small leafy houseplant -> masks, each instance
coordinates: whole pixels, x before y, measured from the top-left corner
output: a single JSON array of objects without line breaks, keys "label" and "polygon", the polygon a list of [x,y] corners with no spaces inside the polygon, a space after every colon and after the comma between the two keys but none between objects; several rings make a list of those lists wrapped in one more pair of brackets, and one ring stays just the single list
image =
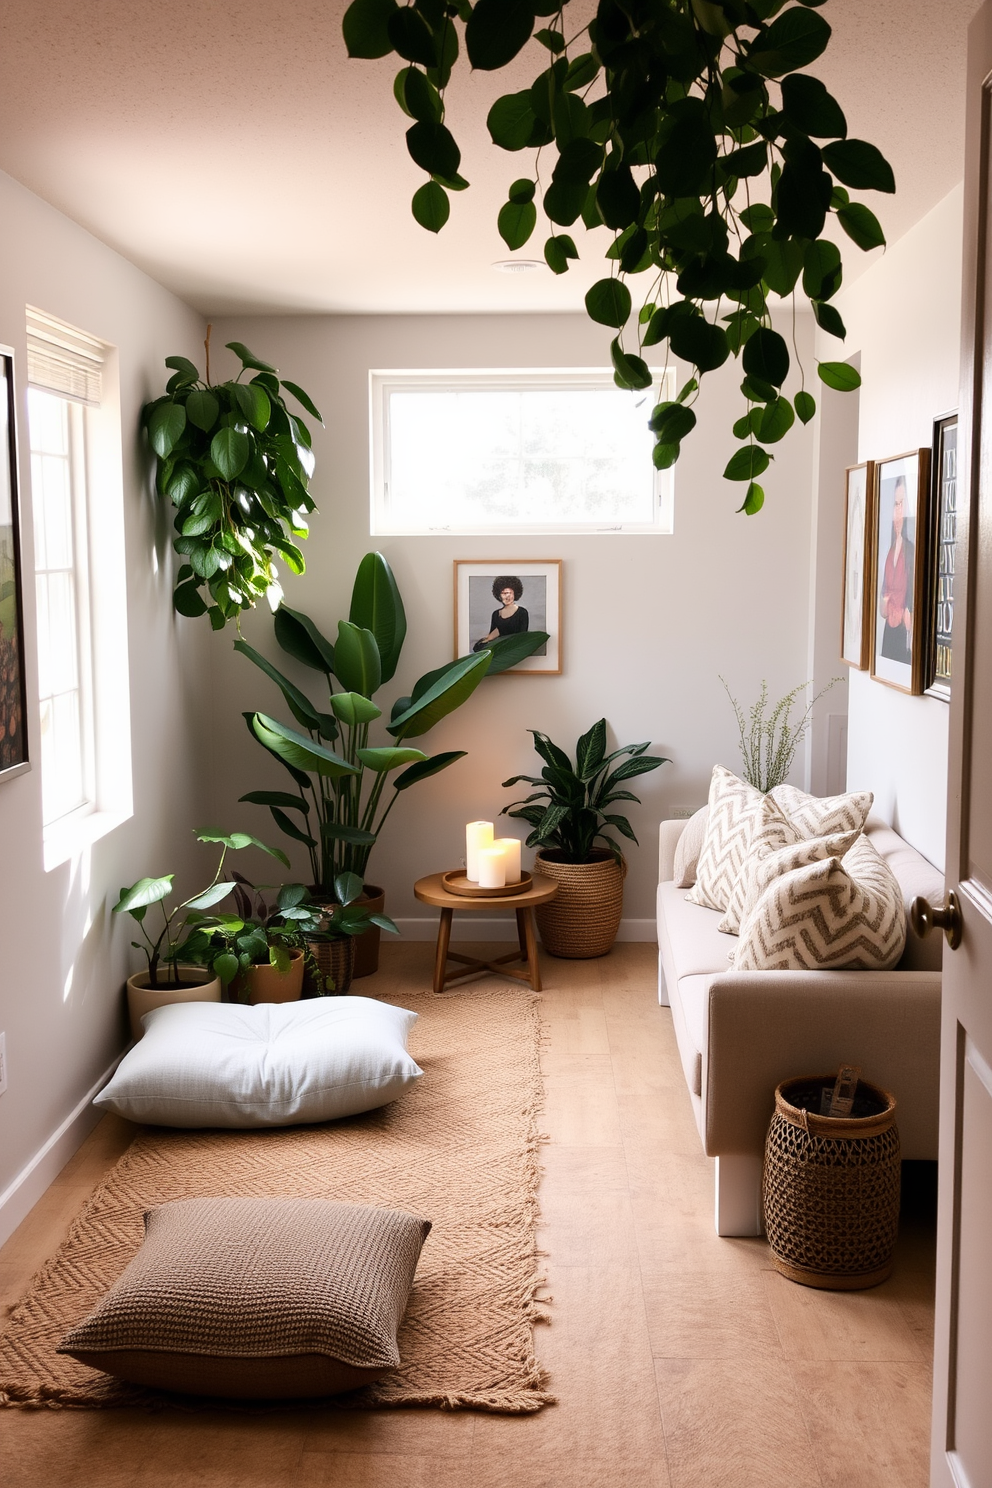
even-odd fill
[{"label": "small leafy houseplant", "polygon": [[[227,834],[209,830],[198,830],[195,834],[198,841],[209,844],[220,844],[221,850],[218,865],[209,886],[168,910],[165,902],[172,893],[174,874],[142,878],[128,888],[122,888],[118,902],[113,908],[113,913],[128,913],[141,929],[142,941],[133,941],[131,946],[142,951],[148,961],[148,988],[161,989],[180,984],[179,967],[181,961],[188,959],[195,964],[210,964],[198,961],[199,931],[203,913],[219,903],[235,890],[235,880],[223,878],[226,854],[254,845],[289,867],[288,859],[281,849],[270,847],[250,834],[239,832]],[[153,939],[145,922],[148,909],[155,904],[160,905],[163,924],[157,936]]]},{"label": "small leafy houseplant", "polygon": [[[610,270],[584,297],[589,317],[613,333],[610,349],[617,385],[648,390],[654,377],[644,356],[656,347],[692,368],[676,399],[657,403],[650,418],[656,467],[672,466],[697,421],[693,406],[701,378],[733,357],[741,360],[743,410],[733,429],[740,444],[724,475],[745,485],[743,512],[759,511],[765,496],[757,481],[795,420],[810,422],[816,406],[800,365],[800,389],[790,398],[782,390],[792,365],[787,341],[771,324],[771,305],[800,291],[823,331],[842,340],[847,332],[832,301],[842,282],[842,256],[826,226],[830,220],[865,252],[886,242],[879,221],[850,191],[894,192],[892,169],[873,144],[849,137],[844,112],[819,79],[804,71],[826,51],[832,31],[813,0],[599,0],[590,23],[568,25],[569,0],[353,0],[343,18],[344,40],[352,58],[398,57],[394,94],[405,117],[408,154],[428,178],[413,196],[412,215],[427,231],[440,232],[450,213],[449,193],[465,189],[460,150],[446,122],[446,88],[462,56],[476,72],[504,70],[532,40],[542,64],[531,86],[496,99],[486,118],[493,145],[506,152],[536,152],[533,168],[512,183],[497,226],[509,250],[523,248],[537,228],[539,207],[545,223],[544,261],[559,275],[580,255],[569,230],[576,222],[607,233]],[[843,361],[820,361],[817,371],[824,384],[844,391],[860,385],[859,373]],[[630,282],[643,285],[636,310]]]},{"label": "small leafy houseplant", "polygon": [[[625,781],[659,768],[668,758],[646,755],[649,741],[606,752],[606,721],[601,719],[577,741],[575,762],[545,734],[532,729],[536,750],[544,763],[540,778],[521,774],[502,782],[505,788],[524,782],[540,788],[524,799],[504,808],[502,814],[527,821],[533,828],[525,842],[565,864],[584,865],[608,852],[618,864],[623,856],[620,845],[609,832],[614,831],[637,843],[637,839],[626,816],[607,812],[606,808],[620,801],[640,803],[638,797],[620,786]],[[611,769],[616,760],[625,761]],[[603,849],[595,848],[601,840]]]},{"label": "small leafy houseplant", "polygon": [[538,787],[529,796],[504,808],[503,814],[528,822],[532,829],[525,842],[538,849],[534,869],[558,882],[556,897],[535,911],[545,948],[557,957],[584,958],[606,954],[613,945],[622,917],[624,862],[621,847],[613,833],[638,841],[626,816],[608,810],[617,802],[640,802],[623,782],[661,767],[667,758],[647,755],[648,742],[607,751],[606,720],[601,719],[576,741],[575,762],[544,733],[531,729],[536,749],[544,764],[540,777],[517,775],[502,783],[508,788],[523,782]]},{"label": "small leafy houseplant", "polygon": [[165,359],[172,372],[164,394],[145,406],[142,420],[157,461],[157,489],[176,508],[174,549],[182,558],[172,602],[179,613],[192,617],[206,613],[217,631],[264,595],[275,609],[282,595],[275,561],[280,559],[292,573],[302,574],[306,564],[296,541],[308,535],[307,515],[315,509],[307,488],[314,469],[311,435],[304,420],[286,405],[284,390],[320,423],[322,417],[305,391],[293,382],[279,379],[276,369],[238,342],[227,343],[243,364],[235,379],[211,384],[207,330],[205,379],[191,360],[177,355]]},{"label": "small leafy houseplant", "polygon": [[733,707],[738,725],[743,778],[757,790],[767,793],[786,780],[798,749],[808,731],[815,703],[841,679],[833,678],[809,703],[795,724],[791,718],[793,708],[812,684],[806,682],[793,689],[772,706],[769,702],[767,680],[763,680],[758,697],[747,714],[731,693],[722,675],[720,679]]},{"label": "small leafy houseplant", "polygon": [[[285,653],[322,676],[327,698],[315,703],[247,642],[239,638],[234,646],[277,684],[298,727],[288,726],[262,711],[244,714],[252,735],[289,772],[295,791],[250,791],[241,800],[268,807],[281,832],[307,849],[314,886],[332,898],[343,873],[364,878],[369,857],[390,810],[405,790],[463,758],[465,751],[448,751],[429,756],[411,744],[466,701],[484,677],[505,670],[546,642],[547,632],[534,631],[503,637],[479,653],[461,657],[420,677],[410,695],[395,699],[385,729],[394,742],[385,746],[369,744],[370,726],[384,715],[372,697],[395,673],[406,632],[405,610],[392,571],[381,553],[369,553],[359,565],[348,620],[341,620],[333,644],[307,615],[282,605],[275,615],[275,636]],[[388,783],[393,788],[385,805],[382,800]]]}]

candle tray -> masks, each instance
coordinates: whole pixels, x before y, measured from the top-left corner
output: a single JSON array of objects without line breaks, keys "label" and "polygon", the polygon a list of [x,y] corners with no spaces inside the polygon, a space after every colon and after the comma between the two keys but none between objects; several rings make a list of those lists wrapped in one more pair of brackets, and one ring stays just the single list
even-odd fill
[{"label": "candle tray", "polygon": [[465,897],[504,897],[522,894],[533,887],[531,874],[525,870],[521,870],[521,877],[518,882],[495,888],[483,888],[476,882],[468,880],[464,869],[446,871],[442,876],[443,885],[448,892]]}]

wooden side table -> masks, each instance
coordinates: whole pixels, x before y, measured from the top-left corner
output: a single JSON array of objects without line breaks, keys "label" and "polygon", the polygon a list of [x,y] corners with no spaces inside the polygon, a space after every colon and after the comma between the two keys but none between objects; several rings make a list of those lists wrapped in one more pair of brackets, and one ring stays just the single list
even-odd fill
[{"label": "wooden side table", "polygon": [[[536,992],[541,989],[533,908],[549,901],[557,892],[558,884],[543,875],[533,874],[531,885],[521,893],[489,897],[469,897],[449,892],[443,882],[443,874],[439,873],[418,880],[414,886],[415,898],[441,910],[434,969],[433,990],[437,994],[454,983],[483,972],[506,975],[527,982]],[[519,950],[490,961],[474,958],[449,950],[452,919],[455,911],[476,913],[508,910],[515,910]],[[466,969],[448,972],[448,960],[462,963]],[[517,961],[522,964],[510,969]]]}]

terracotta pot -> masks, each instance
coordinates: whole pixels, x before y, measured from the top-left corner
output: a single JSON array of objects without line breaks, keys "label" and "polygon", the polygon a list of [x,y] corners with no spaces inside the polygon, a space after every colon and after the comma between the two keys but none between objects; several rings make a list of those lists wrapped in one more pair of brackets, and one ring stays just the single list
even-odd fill
[{"label": "terracotta pot", "polygon": [[[353,975],[355,979],[373,974],[378,970],[381,930],[379,926],[373,925],[363,934],[355,938],[355,951]],[[378,886],[367,883],[358,903],[371,912],[381,914],[384,910],[385,890]]]},{"label": "terracotta pot", "polygon": [[[349,991],[354,973],[354,958],[355,954],[354,939],[349,936],[341,936],[334,939],[307,942],[323,978],[329,975],[335,980],[332,995],[344,995]],[[325,995],[325,988],[319,985],[308,967],[304,977],[303,996],[310,997]]]},{"label": "terracotta pot", "polygon": [[302,994],[304,970],[304,954],[302,949],[294,949],[289,952],[291,964],[288,970],[282,973],[276,965],[270,963],[251,966],[234,978],[231,984],[229,994],[232,1001],[245,1002],[254,1005],[261,1003],[283,1003],[299,1000]]},{"label": "terracotta pot", "polygon": [[152,988],[148,987],[149,977],[147,970],[133,975],[127,979],[127,996],[132,1038],[136,1040],[143,1036],[142,1017],[154,1009],[174,1003],[199,1002],[220,1002],[222,994],[221,980],[205,968],[181,965],[178,969],[181,981]]},{"label": "terracotta pot", "polygon": [[624,878],[626,874],[626,862],[618,864],[607,849],[598,849],[594,855],[594,861],[584,864],[571,864],[557,861],[555,852],[538,851],[535,858],[534,870],[558,883],[558,892],[554,899],[536,909],[536,920],[545,949],[554,956],[573,959],[585,959],[606,955],[614,944],[622,916]]}]

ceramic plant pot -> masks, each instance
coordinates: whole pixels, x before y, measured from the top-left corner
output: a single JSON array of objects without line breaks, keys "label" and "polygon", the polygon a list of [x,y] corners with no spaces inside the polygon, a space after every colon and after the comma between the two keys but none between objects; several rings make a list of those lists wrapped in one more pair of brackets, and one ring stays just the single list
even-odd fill
[{"label": "ceramic plant pot", "polygon": [[205,968],[181,965],[178,969],[180,981],[154,988],[148,987],[149,977],[147,970],[135,974],[127,979],[127,994],[131,1033],[135,1041],[143,1036],[142,1017],[155,1009],[173,1003],[196,1002],[220,1002],[222,994],[221,980]]},{"label": "ceramic plant pot", "polygon": [[538,851],[535,858],[534,870],[558,883],[558,893],[552,900],[536,909],[536,920],[545,949],[554,956],[573,959],[593,958],[607,954],[614,944],[622,916],[625,863],[618,864],[607,849],[598,849],[591,863],[571,864],[557,861],[555,852]]},{"label": "ceramic plant pot", "polygon": [[[353,976],[356,979],[373,974],[378,970],[381,930],[379,926],[373,925],[363,934],[354,938],[355,949]],[[372,913],[383,914],[386,892],[379,886],[367,884],[359,900],[360,905]]]},{"label": "ceramic plant pot", "polygon": [[245,1002],[254,1005],[261,1003],[283,1003],[299,1000],[302,994],[304,970],[304,953],[301,948],[289,951],[291,966],[283,973],[275,964],[252,965],[232,980],[229,994],[232,1001]]}]

